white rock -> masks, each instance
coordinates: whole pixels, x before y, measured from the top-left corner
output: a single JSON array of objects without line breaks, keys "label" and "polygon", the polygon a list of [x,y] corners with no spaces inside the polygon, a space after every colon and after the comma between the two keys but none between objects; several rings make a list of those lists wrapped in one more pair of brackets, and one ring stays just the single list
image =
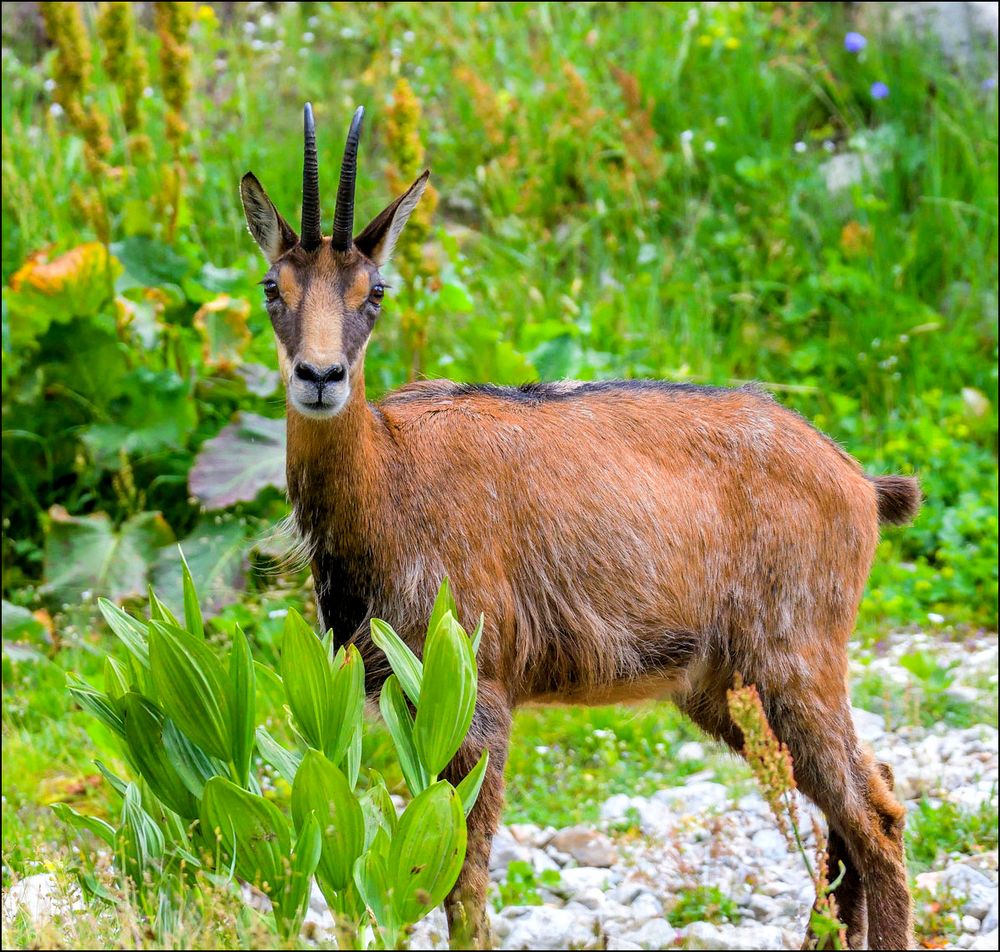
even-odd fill
[{"label": "white rock", "polygon": [[684,763],[704,760],[705,756],[705,749],[704,745],[696,741],[690,741],[682,744],[677,750],[675,756],[676,760]]},{"label": "white rock", "polygon": [[753,835],[751,843],[766,859],[779,860],[788,854],[788,845],[784,836],[777,830],[773,828],[764,828]]},{"label": "white rock", "polygon": [[514,950],[563,949],[597,948],[600,938],[600,932],[595,916],[583,914],[579,911],[542,906],[510,907],[504,910],[500,918],[505,921],[506,928],[502,939],[501,948]]},{"label": "white rock", "polygon": [[23,911],[31,921],[38,923],[67,916],[86,907],[76,886],[71,886],[65,889],[60,886],[53,874],[44,873],[29,876],[16,882],[4,896],[3,907],[3,917],[5,922],[12,922],[19,911]]},{"label": "white rock", "polygon": [[607,895],[609,899],[627,906],[631,904],[643,891],[643,885],[635,880],[626,880],[609,891]]},{"label": "white rock", "polygon": [[980,919],[972,915],[967,914],[962,916],[960,925],[964,933],[978,934],[981,929],[981,923]]},{"label": "white rock", "polygon": [[710,781],[698,781],[681,786],[661,790],[654,794],[652,799],[685,813],[701,813],[706,811],[725,807],[729,800],[729,792],[723,784]]},{"label": "white rock", "polygon": [[643,891],[632,901],[631,908],[633,922],[640,924],[653,919],[663,918],[663,906],[661,900],[650,891]]},{"label": "white rock", "polygon": [[852,708],[852,715],[856,733],[863,742],[871,744],[880,739],[885,733],[885,721],[883,716],[858,708]]},{"label": "white rock", "polygon": [[607,869],[581,866],[563,869],[561,873],[561,886],[555,887],[556,891],[571,898],[575,898],[582,892],[593,889],[598,889],[603,893],[605,886],[609,884],[611,875]]},{"label": "white rock", "polygon": [[983,918],[981,922],[981,932],[986,933],[997,930],[998,926],[998,905],[995,900],[991,908]]},{"label": "white rock", "polygon": [[609,936],[605,946],[606,950],[622,950],[622,952],[632,952],[643,949],[640,945],[623,937],[615,936]]},{"label": "white rock", "polygon": [[514,861],[531,863],[535,851],[530,847],[517,842],[508,830],[500,828],[493,839],[489,866],[491,870],[505,870]]},{"label": "white rock", "polygon": [[409,945],[410,949],[429,950],[445,950],[449,948],[447,919],[443,908],[438,907],[417,923],[410,937]]},{"label": "white rock", "polygon": [[607,868],[613,866],[618,861],[618,852],[612,840],[604,834],[584,826],[576,826],[559,831],[552,837],[549,845],[563,853],[568,854],[582,866]]},{"label": "white rock", "polygon": [[677,931],[663,918],[649,920],[636,930],[625,935],[624,938],[636,944],[635,947],[648,950],[660,950],[672,947],[675,943],[677,936]]},{"label": "white rock", "polygon": [[969,948],[975,950],[995,950],[1000,947],[997,940],[1000,939],[1000,934],[996,928],[992,932],[981,935],[975,939]]}]

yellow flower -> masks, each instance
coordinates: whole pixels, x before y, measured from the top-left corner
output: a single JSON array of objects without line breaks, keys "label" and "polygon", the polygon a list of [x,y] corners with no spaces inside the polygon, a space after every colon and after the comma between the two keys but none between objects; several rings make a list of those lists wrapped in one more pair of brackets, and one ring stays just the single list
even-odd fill
[{"label": "yellow flower", "polygon": [[201,4],[197,9],[196,14],[196,18],[200,21],[213,24],[218,22],[216,15],[212,7],[206,4]]},{"label": "yellow flower", "polygon": [[728,37],[724,43],[725,48],[729,50],[734,50],[740,47],[740,42],[737,38],[733,37]]}]

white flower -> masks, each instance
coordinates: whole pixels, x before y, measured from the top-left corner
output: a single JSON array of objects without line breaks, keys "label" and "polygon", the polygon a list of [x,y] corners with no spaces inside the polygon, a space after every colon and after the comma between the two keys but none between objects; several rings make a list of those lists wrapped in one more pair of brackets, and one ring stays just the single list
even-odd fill
[{"label": "white flower", "polygon": [[260,26],[267,29],[273,26],[275,22],[275,16],[270,12],[264,12],[260,18]]},{"label": "white flower", "polygon": [[713,153],[717,147],[716,143],[712,140],[706,140],[703,147],[705,152],[709,153]]},{"label": "white flower", "polygon": [[46,92],[50,92],[54,91],[57,87],[57,83],[53,79],[49,78],[44,81],[43,87]]},{"label": "white flower", "polygon": [[807,152],[807,146],[805,142],[800,140],[795,143],[793,148],[796,153],[801,154]]},{"label": "white flower", "polygon": [[935,624],[943,624],[945,621],[945,617],[937,613],[929,612],[927,616],[929,621]]},{"label": "white flower", "polygon": [[833,153],[836,147],[834,141],[830,139],[826,139],[823,143],[823,147],[825,151],[829,153]]},{"label": "white flower", "polygon": [[309,31],[302,33],[302,38],[303,42],[308,43],[312,43],[315,39],[315,34]]},{"label": "white flower", "polygon": [[415,32],[411,30],[404,31],[403,38],[404,42],[408,43],[412,43],[415,38]]},{"label": "white flower", "polygon": [[49,114],[54,117],[57,118],[63,115],[64,111],[63,107],[58,103],[52,103],[49,108]]},{"label": "white flower", "polygon": [[146,86],[143,90],[142,96],[148,99],[154,97],[154,89],[150,86]]},{"label": "white flower", "polygon": [[248,21],[243,24],[243,31],[248,35],[252,35],[256,32],[257,28],[256,22]]},{"label": "white flower", "polygon": [[720,128],[725,127],[729,125],[729,119],[724,116],[718,116],[715,120],[715,125]]},{"label": "white flower", "polygon": [[685,144],[689,143],[693,140],[694,136],[694,131],[688,129],[681,132],[680,137],[680,141]]},{"label": "white flower", "polygon": [[307,21],[307,25],[312,29],[315,29],[319,24],[319,18],[316,16],[310,16]]}]

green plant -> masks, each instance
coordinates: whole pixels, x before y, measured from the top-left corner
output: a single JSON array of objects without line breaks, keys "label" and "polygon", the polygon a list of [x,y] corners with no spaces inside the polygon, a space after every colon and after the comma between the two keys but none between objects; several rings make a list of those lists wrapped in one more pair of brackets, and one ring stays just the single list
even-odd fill
[{"label": "green plant", "polygon": [[[119,778],[99,762],[99,768],[123,802],[115,825],[58,803],[54,808],[63,820],[114,849],[116,874],[163,934],[168,933],[183,894],[206,881],[219,882],[234,877],[257,886],[270,898],[277,932],[286,939],[299,932],[314,874],[333,912],[341,940],[356,944],[367,921],[375,924],[375,948],[395,948],[405,943],[408,928],[441,902],[456,880],[466,854],[465,816],[476,800],[487,763],[487,752],[457,788],[437,778],[466,736],[476,699],[475,649],[482,628],[470,639],[454,618],[457,610],[445,579],[431,616],[422,663],[384,621],[372,624],[395,672],[383,687],[382,704],[413,798],[399,817],[382,778],[373,772],[359,790],[365,669],[355,646],[333,650],[332,632],[320,640],[294,609],[286,616],[278,672],[251,658],[249,643],[238,626],[223,657],[209,640],[191,573],[183,561],[183,626],[150,589],[150,618],[143,623],[103,598],[99,603],[103,615],[128,652],[126,659],[105,658],[104,692],[75,677],[67,682],[73,698],[116,736],[134,782]],[[287,707],[294,748],[285,747],[257,722],[259,701],[276,685]],[[290,817],[267,795],[255,765],[255,751],[290,785]],[[91,896],[111,898],[92,868],[80,868],[80,880]]]},{"label": "green plant", "polygon": [[733,899],[727,896],[716,886],[699,885],[679,892],[674,896],[673,903],[667,912],[667,916],[672,925],[679,927],[698,921],[706,921],[715,923],[727,921],[737,921],[739,914],[739,907]]},{"label": "green plant", "polygon": [[997,830],[998,816],[994,791],[977,809],[966,809],[948,801],[943,801],[936,805],[925,798],[921,799],[916,809],[909,814],[907,825],[907,855],[911,873],[917,873],[933,867],[950,854],[971,854],[997,849],[998,835]]},{"label": "green plant", "polygon": [[530,863],[520,860],[513,860],[508,865],[505,879],[499,883],[497,892],[493,898],[494,908],[498,911],[508,906],[527,905],[543,905],[543,899],[539,891],[541,888],[552,890],[558,889],[561,883],[561,876],[557,870],[547,869],[537,873]]}]

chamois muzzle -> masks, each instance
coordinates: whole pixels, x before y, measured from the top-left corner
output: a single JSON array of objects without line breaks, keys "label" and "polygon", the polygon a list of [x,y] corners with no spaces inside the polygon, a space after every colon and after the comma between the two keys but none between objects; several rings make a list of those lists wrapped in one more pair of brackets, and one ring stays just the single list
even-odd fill
[{"label": "chamois muzzle", "polygon": [[357,154],[364,114],[364,107],[358,107],[354,114],[350,127],[345,147],[340,176],[332,237],[332,246],[336,251],[349,251],[353,244],[354,210],[355,189],[357,168]]}]

